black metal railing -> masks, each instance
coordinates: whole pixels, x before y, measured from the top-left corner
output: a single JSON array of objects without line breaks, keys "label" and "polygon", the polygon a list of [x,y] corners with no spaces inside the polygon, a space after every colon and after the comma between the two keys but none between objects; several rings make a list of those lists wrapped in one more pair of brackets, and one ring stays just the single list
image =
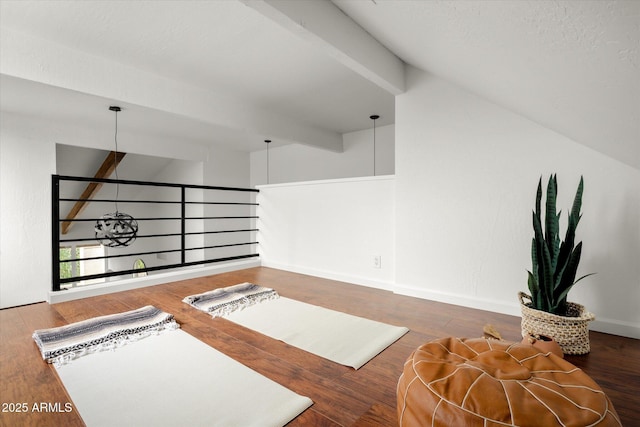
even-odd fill
[{"label": "black metal railing", "polygon": [[[52,263],[53,291],[60,291],[63,285],[75,286],[86,281],[208,264],[257,257],[255,236],[256,232],[255,197],[256,189],[108,179],[52,175]],[[67,259],[61,259],[60,249],[93,242],[100,244],[95,234],[93,225],[111,204],[124,207],[134,216],[140,227],[134,243],[124,248],[114,248],[104,247],[105,254],[100,256],[75,256],[75,252]],[[103,187],[116,186],[116,198],[72,198],[67,194],[78,194],[78,188],[60,188],[63,182],[76,183],[98,183],[102,186],[101,195],[110,191]],[[69,277],[61,277],[61,264],[104,260],[105,271],[92,274],[75,274]],[[78,202],[84,202],[86,207],[81,217],[67,217],[59,212]],[[114,268],[117,260],[136,260],[146,256],[145,268]],[[61,223],[70,224],[74,230],[67,236],[61,234]],[[135,197],[118,197],[120,186],[132,193]],[[178,255],[180,260],[168,261],[166,255]],[[188,239],[196,239],[195,243],[188,244]]]}]

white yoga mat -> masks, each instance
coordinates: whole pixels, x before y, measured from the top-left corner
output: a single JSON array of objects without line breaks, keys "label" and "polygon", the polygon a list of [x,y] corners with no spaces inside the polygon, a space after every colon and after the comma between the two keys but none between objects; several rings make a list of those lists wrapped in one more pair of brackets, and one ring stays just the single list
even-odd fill
[{"label": "white yoga mat", "polygon": [[313,404],[309,398],[301,396],[246,367],[183,331],[178,329],[161,333],[110,351],[99,352],[82,357],[56,368],[58,374],[87,426],[225,426],[283,426]]},{"label": "white yoga mat", "polygon": [[286,298],[282,297],[262,302],[224,316],[227,319],[268,336],[338,363],[358,369],[394,342],[408,332],[408,328],[394,326]]}]

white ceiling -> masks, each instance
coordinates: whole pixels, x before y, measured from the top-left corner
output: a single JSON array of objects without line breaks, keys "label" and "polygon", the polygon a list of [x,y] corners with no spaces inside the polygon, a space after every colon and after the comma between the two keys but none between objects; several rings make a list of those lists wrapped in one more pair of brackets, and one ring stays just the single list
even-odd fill
[{"label": "white ceiling", "polygon": [[[380,114],[379,125],[394,123],[394,97],[325,54],[309,47],[308,43],[248,6],[238,1],[162,1],[154,2],[132,1],[1,1],[0,25],[14,34],[57,44],[91,56],[83,60],[109,61],[141,71],[152,77],[161,76],[206,94],[205,102],[225,102],[240,114],[254,115],[262,113],[330,132],[336,135],[369,127],[371,114]],[[3,109],[24,113],[35,107],[41,115],[48,106],[31,103],[33,99],[44,99],[54,107],[48,111],[62,121],[64,115],[72,120],[76,112],[83,111],[84,120],[113,120],[103,105],[124,100],[95,95],[100,91],[79,87],[65,95],[61,91],[57,95],[65,98],[58,103],[52,90],[43,98],[39,91],[48,89],[35,86],[31,94],[23,81],[19,90],[12,90],[13,81],[3,81]],[[195,128],[187,135],[198,140],[207,139],[243,150],[264,149],[263,137],[279,142],[278,136],[250,128],[254,121],[234,123],[227,127],[204,109],[200,115],[178,114],[184,128]],[[154,132],[173,131],[166,124],[167,115],[161,117]],[[159,107],[158,115],[163,111],[183,113],[178,106],[174,109]],[[75,111],[63,112],[59,106]],[[131,101],[128,109],[137,107]],[[70,54],[69,62],[76,61]],[[77,98],[71,103],[70,95]],[[216,135],[226,130],[222,137]]]},{"label": "white ceiling", "polygon": [[448,80],[572,139],[640,169],[640,1],[384,1],[366,2],[335,0],[334,2],[373,36],[407,63]]},{"label": "white ceiling", "polygon": [[[5,111],[71,121],[80,118],[86,123],[111,123],[113,117],[103,106],[118,102],[127,107],[128,122],[139,131],[183,136],[202,144],[220,144],[246,151],[263,149],[265,136],[281,143],[298,142],[333,149],[340,134],[371,127],[370,114],[381,114],[379,125],[394,123],[394,95],[383,75],[394,59],[358,57],[357,48],[371,57],[386,49],[408,64],[437,75],[596,150],[640,169],[640,1],[453,1],[315,0],[291,2],[278,0],[174,1],[0,1],[0,22],[3,32],[0,107]],[[114,72],[114,83],[99,72],[103,69]],[[352,20],[339,27],[343,11]],[[372,40],[367,45],[359,31]],[[353,48],[351,39],[362,41]]]}]

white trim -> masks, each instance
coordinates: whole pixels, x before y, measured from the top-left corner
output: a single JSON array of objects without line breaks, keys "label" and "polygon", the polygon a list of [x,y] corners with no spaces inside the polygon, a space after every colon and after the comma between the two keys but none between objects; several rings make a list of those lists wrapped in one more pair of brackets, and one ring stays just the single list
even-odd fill
[{"label": "white trim", "polygon": [[590,323],[590,329],[599,332],[633,338],[640,339],[640,325],[608,318],[606,319],[597,319]]},{"label": "white trim", "polygon": [[285,264],[276,263],[262,260],[262,266],[301,274],[349,283],[349,284],[358,285],[390,291],[393,291],[393,283],[389,282],[373,280],[369,278],[337,273],[332,271],[316,269]]},{"label": "white trim", "polygon": [[365,181],[366,182],[370,181],[385,180],[395,180],[395,175],[383,175],[379,176],[372,176],[360,177],[342,178],[322,180],[304,181],[283,183],[275,184],[271,184],[257,185],[256,188],[258,189],[267,188],[290,187],[314,185],[322,185],[338,183],[359,182]]},{"label": "white trim", "polygon": [[[514,301],[512,304],[508,303],[497,302],[487,299],[476,297],[472,297],[451,293],[437,292],[408,285],[399,285],[397,283],[393,289],[395,293],[402,295],[477,309],[498,313],[521,317],[521,313],[520,306],[517,302],[517,296],[514,292]],[[623,322],[612,319],[599,319],[589,323],[589,329],[594,331],[627,337],[631,338],[640,339],[640,324],[627,322]],[[481,329],[481,325],[479,325],[479,332]]]},{"label": "white trim", "polygon": [[498,302],[488,299],[477,297],[471,297],[464,295],[435,291],[408,285],[402,285],[396,284],[393,290],[397,294],[419,298],[434,301],[499,313],[516,316],[520,317],[521,314],[519,304],[516,303],[518,296],[514,293],[514,304]]},{"label": "white trim", "polygon": [[246,260],[226,263],[214,266],[197,268],[186,270],[162,273],[149,276],[121,280],[100,284],[92,285],[53,292],[49,290],[48,297],[48,302],[52,304],[74,300],[89,297],[108,294],[122,291],[136,289],[150,286],[184,280],[216,274],[255,267],[259,267],[261,263],[259,258],[251,260]]}]

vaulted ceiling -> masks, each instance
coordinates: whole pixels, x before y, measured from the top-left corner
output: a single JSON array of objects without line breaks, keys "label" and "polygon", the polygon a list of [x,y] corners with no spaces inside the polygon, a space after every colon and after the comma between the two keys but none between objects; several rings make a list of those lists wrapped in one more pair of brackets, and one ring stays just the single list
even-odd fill
[{"label": "vaulted ceiling", "polygon": [[343,133],[371,127],[370,114],[380,114],[379,125],[395,123],[394,97],[406,90],[403,69],[409,65],[434,74],[570,138],[636,168],[640,168],[640,1],[442,1],[328,0],[124,1],[0,1],[0,106],[3,111],[70,122],[111,123],[113,117],[105,107],[115,102],[124,107],[130,129],[181,137],[202,144],[221,145],[244,151],[264,149],[264,137],[280,144],[296,142],[341,152]]}]

